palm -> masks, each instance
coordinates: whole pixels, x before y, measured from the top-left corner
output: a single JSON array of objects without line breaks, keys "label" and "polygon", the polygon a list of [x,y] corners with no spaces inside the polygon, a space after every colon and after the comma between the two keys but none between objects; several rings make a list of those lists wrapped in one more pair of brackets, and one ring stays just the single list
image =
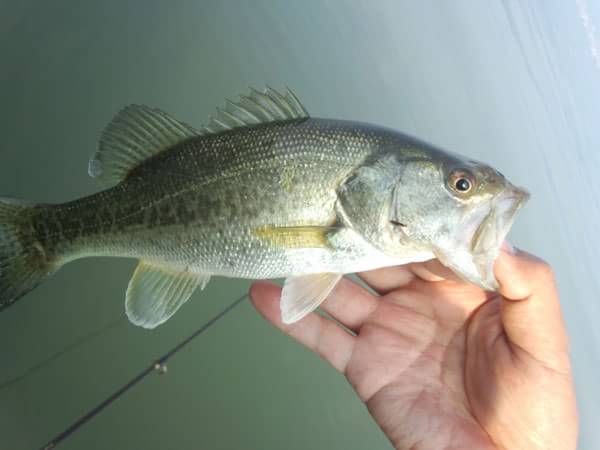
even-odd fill
[{"label": "palm", "polygon": [[[345,374],[391,440],[403,448],[481,448],[492,444],[472,413],[465,384],[465,358],[476,358],[478,355],[467,355],[466,337],[468,320],[485,297],[484,293],[468,286],[444,281],[433,284],[416,280],[407,286],[384,295],[376,309],[361,327]],[[385,417],[394,417],[398,419],[386,429]],[[470,374],[476,378],[485,374]]]},{"label": "palm", "polygon": [[503,286],[503,296],[488,293],[464,282],[454,281],[455,276],[437,261],[389,268],[364,273],[360,276],[377,294],[346,278],[339,283],[321,307],[339,323],[313,313],[291,325],[281,323],[279,304],[281,288],[267,283],[255,283],[250,294],[256,307],[269,321],[320,355],[346,376],[379,425],[397,449],[464,449],[511,448],[574,448],[577,430],[576,409],[565,334],[551,272],[538,259],[522,255],[515,257],[504,254],[495,263],[500,282],[511,280]]}]

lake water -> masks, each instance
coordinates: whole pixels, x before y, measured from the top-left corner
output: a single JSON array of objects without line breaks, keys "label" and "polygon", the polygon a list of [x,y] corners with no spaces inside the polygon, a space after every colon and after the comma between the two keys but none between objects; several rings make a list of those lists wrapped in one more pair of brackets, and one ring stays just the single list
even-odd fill
[{"label": "lake water", "polygon": [[[555,268],[571,342],[581,420],[580,448],[599,448],[600,392],[600,279],[594,260],[599,250],[600,200],[600,57],[595,29],[600,25],[600,3],[591,0],[515,1],[253,1],[119,1],[29,0],[17,2],[0,1],[0,194],[46,202],[59,202],[95,192],[99,187],[87,177],[87,162],[102,128],[119,108],[133,102],[156,106],[194,125],[200,125],[217,105],[254,85],[292,86],[313,116],[355,119],[389,126],[489,163],[532,192],[532,198],[515,223],[510,239],[516,244],[549,260]],[[269,327],[246,302],[172,360],[167,375],[149,377],[65,442],[64,449],[178,448],[342,449],[389,448],[389,444],[341,377],[325,363]],[[37,448],[244,292],[248,282],[215,280],[166,324],[150,333],[123,321],[123,296],[135,261],[95,259],[70,264],[19,304],[0,314],[0,431],[3,449]]]}]

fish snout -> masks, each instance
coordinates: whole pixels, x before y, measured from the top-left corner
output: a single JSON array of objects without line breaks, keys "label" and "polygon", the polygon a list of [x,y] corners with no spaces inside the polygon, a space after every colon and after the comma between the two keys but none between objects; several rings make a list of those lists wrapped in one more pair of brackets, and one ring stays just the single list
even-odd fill
[{"label": "fish snout", "polygon": [[522,188],[507,183],[508,187],[494,199],[488,214],[481,222],[475,234],[471,246],[474,254],[485,255],[495,255],[509,231],[520,208],[529,200],[530,196],[529,192]]}]

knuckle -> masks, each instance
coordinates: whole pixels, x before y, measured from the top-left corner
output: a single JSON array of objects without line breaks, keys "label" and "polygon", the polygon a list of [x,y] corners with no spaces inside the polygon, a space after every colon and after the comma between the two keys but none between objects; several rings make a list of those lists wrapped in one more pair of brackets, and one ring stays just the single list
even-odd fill
[{"label": "knuckle", "polygon": [[535,273],[538,279],[545,281],[553,281],[554,277],[554,271],[551,265],[547,262],[543,260],[539,259],[536,263],[535,269]]}]

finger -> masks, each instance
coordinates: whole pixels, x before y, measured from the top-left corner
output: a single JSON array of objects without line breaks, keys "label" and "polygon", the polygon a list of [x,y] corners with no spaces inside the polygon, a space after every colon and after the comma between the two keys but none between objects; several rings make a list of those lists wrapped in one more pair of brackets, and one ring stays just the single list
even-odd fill
[{"label": "finger", "polygon": [[332,292],[325,301],[321,304],[321,308],[345,326],[353,331],[357,332],[368,317],[374,312],[378,305],[378,298],[350,279],[343,277]]},{"label": "finger", "polygon": [[354,337],[334,322],[318,315],[313,312],[297,322],[287,325],[282,322],[279,304],[281,293],[280,287],[268,282],[257,282],[250,287],[250,297],[252,302],[261,315],[271,323],[284,332],[308,348],[321,356],[340,372],[344,372],[353,350],[354,344]]},{"label": "finger", "polygon": [[475,285],[465,280],[458,275],[451,269],[443,265],[438,259],[418,263],[412,264],[412,269],[419,279],[425,281],[425,283],[420,283],[419,290],[433,292],[438,288],[433,282],[445,281],[444,289],[448,292],[452,290],[460,294],[458,304],[465,308],[469,313],[483,301],[497,296],[497,292],[484,291]]},{"label": "finger", "polygon": [[465,282],[450,269],[446,267],[437,259],[432,259],[424,262],[414,263],[398,266],[388,267],[360,273],[357,275],[377,292],[382,295],[406,286],[417,278],[427,281],[434,282],[448,280],[464,283]]},{"label": "finger", "polygon": [[413,271],[406,265],[402,265],[400,266],[394,266],[368,271],[357,273],[357,275],[379,294],[384,295],[392,291],[408,284],[414,279],[415,275]]},{"label": "finger", "polygon": [[567,339],[558,296],[551,267],[539,258],[525,252],[504,247],[495,263],[495,274],[500,285],[499,292],[503,298],[501,305],[501,315],[504,329],[509,341],[519,349],[523,350],[535,358],[549,364],[554,368],[567,368],[569,364],[567,353]]},{"label": "finger", "polygon": [[414,263],[410,265],[413,272],[420,278],[426,281],[440,281],[449,280],[463,283],[467,283],[462,279],[453,271],[449,268],[445,266],[437,259],[432,259],[421,263]]}]

